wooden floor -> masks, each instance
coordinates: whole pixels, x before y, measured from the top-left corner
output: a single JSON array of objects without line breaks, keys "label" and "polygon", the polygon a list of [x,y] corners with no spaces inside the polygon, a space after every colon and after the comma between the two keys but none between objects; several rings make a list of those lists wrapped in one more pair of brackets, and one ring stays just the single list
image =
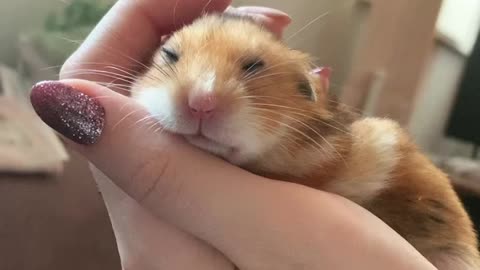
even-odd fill
[{"label": "wooden floor", "polygon": [[113,234],[106,210],[100,196],[83,160],[76,154],[72,152],[72,159],[66,166],[64,175],[56,178],[39,176],[0,175],[0,270],[48,270],[57,269],[80,270],[120,270],[120,266]]}]

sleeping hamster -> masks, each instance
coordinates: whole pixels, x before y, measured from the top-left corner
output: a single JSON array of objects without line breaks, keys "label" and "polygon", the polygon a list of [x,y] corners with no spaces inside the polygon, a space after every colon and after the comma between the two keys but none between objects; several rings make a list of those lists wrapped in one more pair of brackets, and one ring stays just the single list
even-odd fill
[{"label": "sleeping hamster", "polygon": [[399,125],[388,119],[362,118],[350,112],[328,94],[328,77],[311,73],[312,67],[309,55],[289,48],[272,34],[250,19],[228,15],[206,15],[172,34],[155,54],[150,67],[134,84],[132,89],[133,97],[153,114],[166,130],[180,135],[194,145],[254,173],[276,179],[294,182],[341,195],[361,205],[379,217],[405,238],[440,270],[471,270],[480,268],[476,237],[472,223],[452,187],[447,176],[438,169],[419,151]]}]

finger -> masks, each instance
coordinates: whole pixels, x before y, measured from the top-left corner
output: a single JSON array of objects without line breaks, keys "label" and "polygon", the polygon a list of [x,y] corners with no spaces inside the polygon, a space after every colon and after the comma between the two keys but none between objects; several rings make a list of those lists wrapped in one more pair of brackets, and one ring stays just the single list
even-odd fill
[{"label": "finger", "polygon": [[[80,78],[100,82],[110,82],[115,81],[120,84],[126,84],[121,80],[114,80],[113,77],[119,77],[103,72],[85,74],[85,70],[97,70],[104,71],[106,67],[114,67],[117,74],[132,74],[145,67],[143,63],[154,51],[158,46],[162,36],[192,21],[203,12],[222,11],[230,4],[231,0],[200,0],[196,1],[176,0],[165,0],[161,1],[155,0],[119,0],[100,22],[79,48],[65,63],[60,73],[60,78]],[[113,73],[112,69],[106,69]]]},{"label": "finger", "polygon": [[[403,239],[375,217],[356,205],[336,196],[297,185],[264,179],[212,157],[171,135],[152,132],[148,125],[137,125],[139,118],[149,114],[140,109],[140,115],[131,118],[119,108],[138,109],[138,105],[126,97],[90,82],[72,81],[43,83],[34,87],[31,97],[35,110],[46,123],[72,140],[69,144],[74,147],[110,178],[124,191],[152,213],[169,223],[207,242],[222,252],[241,269],[285,269],[285,265],[300,265],[306,269],[351,269],[351,265],[358,265],[360,269],[386,269],[382,268],[371,268],[371,258],[375,257],[380,265],[394,265],[400,269],[412,269],[411,262],[422,263],[425,259]],[[361,243],[360,247],[350,243]],[[350,261],[343,260],[346,255]]]},{"label": "finger", "polygon": [[278,21],[278,23],[288,25],[291,21],[291,20],[290,16],[286,13],[280,10],[266,7],[256,6],[242,6],[240,7],[233,8],[233,9],[240,13],[249,14],[258,14],[274,19]]},{"label": "finger", "polygon": [[233,269],[232,263],[221,253],[204,242],[155,217],[118,187],[100,171],[91,164],[91,170],[101,192],[107,208],[115,235],[121,261],[122,269],[173,269],[226,270]]},{"label": "finger", "polygon": [[243,7],[230,7],[225,11],[228,13],[235,14],[243,16],[248,16],[252,18],[271,32],[279,38],[282,37],[285,29],[291,22],[289,15],[279,10],[265,7],[249,6],[245,6]]}]

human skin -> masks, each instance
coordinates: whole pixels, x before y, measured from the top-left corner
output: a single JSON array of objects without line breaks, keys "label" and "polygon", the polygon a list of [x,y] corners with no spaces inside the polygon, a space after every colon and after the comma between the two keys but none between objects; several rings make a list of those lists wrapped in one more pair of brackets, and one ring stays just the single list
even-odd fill
[{"label": "human skin", "polygon": [[[67,144],[87,158],[91,163],[95,178],[103,195],[111,219],[124,269],[233,269],[235,265],[242,269],[256,270],[273,269],[383,269],[436,269],[401,237],[380,220],[361,207],[341,197],[300,185],[262,178],[209,155],[191,146],[176,136],[165,133],[154,133],[149,125],[136,124],[149,113],[124,94],[123,87],[107,88],[98,84],[109,79],[100,75],[87,75],[81,72],[84,63],[106,63],[130,70],[138,68],[160,43],[162,36],[176,29],[175,21],[190,22],[203,11],[224,11],[231,2],[222,0],[200,1],[150,0],[120,0],[77,51],[71,56],[62,69],[60,82],[45,82],[35,86],[32,92],[32,103],[39,116],[48,124],[65,135]],[[59,106],[55,100],[59,88],[64,96],[75,98],[80,96],[96,108],[90,117],[101,124],[90,140],[81,141],[68,134],[74,132],[65,127],[60,128],[52,107]],[[246,7],[228,11],[244,13],[254,16],[279,36],[290,21],[286,15],[274,10],[255,7]]]}]

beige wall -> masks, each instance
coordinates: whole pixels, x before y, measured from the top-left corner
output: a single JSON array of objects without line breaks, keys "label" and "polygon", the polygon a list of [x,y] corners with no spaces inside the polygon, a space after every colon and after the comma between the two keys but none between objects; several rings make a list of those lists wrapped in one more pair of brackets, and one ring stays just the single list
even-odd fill
[{"label": "beige wall", "polygon": [[42,27],[44,19],[48,12],[63,5],[62,0],[0,0],[0,62],[5,62],[11,65],[15,65],[15,56],[18,32],[26,31],[37,28]]}]

